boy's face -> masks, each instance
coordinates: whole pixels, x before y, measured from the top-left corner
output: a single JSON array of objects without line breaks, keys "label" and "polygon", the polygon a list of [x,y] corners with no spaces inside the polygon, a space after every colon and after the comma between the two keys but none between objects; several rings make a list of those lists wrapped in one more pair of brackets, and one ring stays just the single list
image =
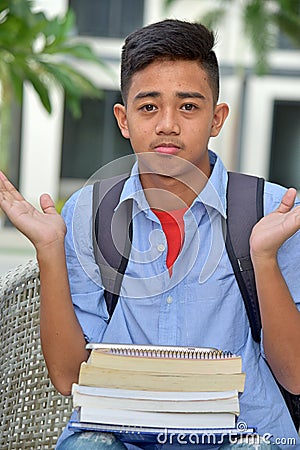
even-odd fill
[{"label": "boy's face", "polygon": [[203,172],[207,176],[211,175],[207,149],[209,138],[213,136],[217,136],[228,114],[228,108],[226,104],[214,105],[212,91],[208,82],[208,76],[196,61],[172,60],[154,62],[133,76],[129,90],[126,108],[119,104],[115,105],[114,112],[123,136],[130,139],[134,152],[139,155],[144,154],[151,154],[151,170],[160,170],[163,166],[164,175],[175,176],[180,169],[177,163],[184,160],[191,163]]}]

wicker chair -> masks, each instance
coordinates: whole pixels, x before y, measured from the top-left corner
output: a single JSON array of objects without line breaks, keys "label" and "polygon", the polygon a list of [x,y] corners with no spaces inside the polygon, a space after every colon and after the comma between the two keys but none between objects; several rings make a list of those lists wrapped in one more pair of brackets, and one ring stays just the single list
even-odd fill
[{"label": "wicker chair", "polygon": [[1,302],[0,327],[0,449],[7,450],[15,449],[20,450],[26,449],[39,450],[54,449],[58,437],[67,422],[71,412],[71,399],[60,395],[51,384],[42,355],[39,337],[39,274],[36,262],[30,261],[26,264],[18,267],[0,278],[0,298]]}]

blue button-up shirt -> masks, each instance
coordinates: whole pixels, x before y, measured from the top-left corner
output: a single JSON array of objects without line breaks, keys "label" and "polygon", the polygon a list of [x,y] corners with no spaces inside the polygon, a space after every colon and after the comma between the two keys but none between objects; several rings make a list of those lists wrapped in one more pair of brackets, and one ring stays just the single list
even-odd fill
[{"label": "blue button-up shirt", "polygon": [[[65,206],[63,214],[67,227],[66,250],[71,292],[75,310],[87,340],[95,342],[105,342],[216,347],[241,355],[246,376],[245,391],[240,397],[240,411],[239,421],[243,421],[250,427],[255,427],[260,435],[267,433],[275,439],[292,438],[300,445],[300,441],[277,386],[264,359],[263,346],[253,342],[243,301],[225,248],[222,226],[226,216],[226,202],[227,172],[220,159],[210,151],[210,161],[213,169],[207,184],[184,215],[185,233],[183,247],[174,265],[171,278],[166,265],[167,242],[159,220],[149,207],[141,185],[136,165],[124,186],[119,203],[133,197],[133,238],[131,254],[122,285],[118,304],[109,324],[99,269],[94,258],[92,238],[92,187],[88,186],[73,195]],[[295,302],[300,310],[300,292],[298,285],[300,262],[300,236],[298,232],[281,246],[278,255],[279,265]],[[281,186],[265,182],[264,209],[266,215],[277,208],[285,191]],[[204,446],[200,448],[218,448],[218,446]]]}]

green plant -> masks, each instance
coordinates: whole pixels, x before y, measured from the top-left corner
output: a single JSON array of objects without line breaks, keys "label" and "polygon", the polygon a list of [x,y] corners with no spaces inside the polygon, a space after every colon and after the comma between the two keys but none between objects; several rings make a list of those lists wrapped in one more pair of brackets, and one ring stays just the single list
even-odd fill
[{"label": "green plant", "polygon": [[22,103],[23,93],[23,83],[28,82],[35,90],[43,106],[48,113],[52,113],[51,90],[54,83],[64,91],[67,106],[76,118],[81,115],[80,104],[80,99],[84,96],[97,98],[101,96],[101,90],[83,74],[74,68],[72,60],[87,61],[100,65],[104,65],[100,58],[96,55],[90,46],[75,39],[71,36],[75,25],[75,15],[70,9],[63,15],[52,18],[48,18],[43,12],[34,10],[34,2],[30,0],[0,0],[0,74],[1,104],[0,167],[6,170],[8,154],[8,144],[11,132],[12,107],[15,100]]}]

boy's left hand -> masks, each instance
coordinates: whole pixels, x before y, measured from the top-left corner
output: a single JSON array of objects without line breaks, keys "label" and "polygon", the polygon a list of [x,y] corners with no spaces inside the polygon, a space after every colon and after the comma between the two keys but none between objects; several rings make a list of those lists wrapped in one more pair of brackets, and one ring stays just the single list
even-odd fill
[{"label": "boy's left hand", "polygon": [[279,206],[276,210],[262,218],[253,228],[250,239],[251,259],[259,258],[257,259],[263,258],[267,259],[276,257],[278,250],[283,243],[296,232],[300,229],[300,206],[293,208],[297,192],[295,188],[290,188],[284,195]]}]

